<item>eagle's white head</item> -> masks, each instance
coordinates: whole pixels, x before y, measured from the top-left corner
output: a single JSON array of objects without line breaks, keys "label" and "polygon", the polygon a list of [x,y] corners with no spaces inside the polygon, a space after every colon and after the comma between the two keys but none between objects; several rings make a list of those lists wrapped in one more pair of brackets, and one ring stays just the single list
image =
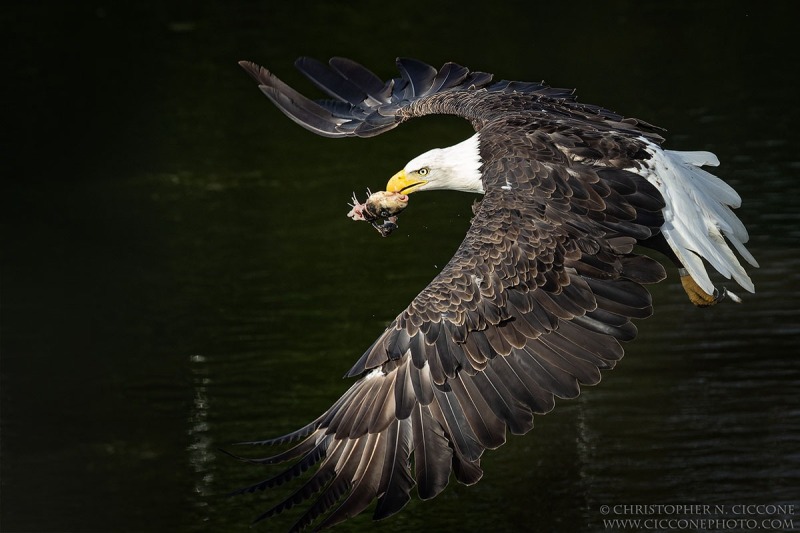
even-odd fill
[{"label": "eagle's white head", "polygon": [[451,147],[434,149],[424,153],[411,160],[403,169],[392,177],[387,184],[386,190],[390,192],[400,192],[407,194],[418,191],[443,189],[477,193],[484,193],[481,177],[481,160],[479,150],[479,134],[475,134],[468,139]]}]

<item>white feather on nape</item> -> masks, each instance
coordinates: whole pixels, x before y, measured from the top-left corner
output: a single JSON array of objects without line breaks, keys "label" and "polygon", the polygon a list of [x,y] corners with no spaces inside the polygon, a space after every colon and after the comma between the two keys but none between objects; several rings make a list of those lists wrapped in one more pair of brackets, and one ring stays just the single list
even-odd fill
[{"label": "white feather on nape", "polygon": [[429,168],[428,183],[419,190],[455,190],[476,193],[484,193],[482,181],[479,134],[477,133],[464,141],[450,147],[433,149],[414,158],[405,167],[405,171],[409,173],[418,170],[423,167]]},{"label": "white feather on nape", "polygon": [[754,292],[754,286],[745,270],[727,243],[726,238],[749,264],[758,267],[758,263],[744,245],[750,238],[743,224],[731,209],[741,206],[741,199],[734,189],[717,177],[702,169],[702,165],[718,166],[719,162],[716,156],[709,152],[687,152],[663,150],[658,146],[646,140],[648,152],[653,156],[646,167],[635,171],[641,174],[658,188],[665,200],[663,233],[668,243],[691,276],[706,293],[713,294],[714,288],[704,266],[703,259],[726,278],[733,279],[747,291]]}]

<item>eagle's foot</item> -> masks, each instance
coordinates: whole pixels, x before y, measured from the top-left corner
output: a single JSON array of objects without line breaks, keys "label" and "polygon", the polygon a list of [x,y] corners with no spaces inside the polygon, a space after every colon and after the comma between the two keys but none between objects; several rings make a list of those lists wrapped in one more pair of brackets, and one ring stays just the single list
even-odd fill
[{"label": "eagle's foot", "polygon": [[741,299],[735,294],[723,287],[720,291],[715,288],[713,294],[709,294],[703,290],[689,274],[685,269],[681,268],[679,271],[682,285],[691,302],[698,307],[709,307],[717,304],[727,297],[731,300],[737,303],[741,303]]}]

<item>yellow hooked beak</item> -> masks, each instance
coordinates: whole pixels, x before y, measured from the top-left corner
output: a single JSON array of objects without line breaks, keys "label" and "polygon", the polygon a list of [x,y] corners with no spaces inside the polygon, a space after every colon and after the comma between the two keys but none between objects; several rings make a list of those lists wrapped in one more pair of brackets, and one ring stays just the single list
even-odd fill
[{"label": "yellow hooked beak", "polygon": [[404,170],[401,170],[392,177],[388,182],[386,188],[387,192],[394,192],[406,194],[409,194],[419,189],[419,188],[427,183],[427,181],[416,178],[410,178]]}]

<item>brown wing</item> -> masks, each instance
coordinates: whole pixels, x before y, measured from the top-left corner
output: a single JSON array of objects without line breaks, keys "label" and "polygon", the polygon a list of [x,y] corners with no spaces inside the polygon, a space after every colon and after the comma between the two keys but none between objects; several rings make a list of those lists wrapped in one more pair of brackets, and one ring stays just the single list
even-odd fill
[{"label": "brown wing", "polygon": [[468,119],[477,131],[494,118],[520,109],[547,119],[555,117],[578,121],[593,128],[619,130],[637,136],[645,136],[658,143],[663,140],[657,133],[662,130],[639,120],[625,117],[601,107],[577,102],[574,90],[549,87],[543,83],[504,81],[492,82],[493,74],[470,70],[452,62],[444,64],[439,70],[418,60],[398,57],[396,64],[401,75],[385,82],[360,64],[345,58],[332,58],[327,65],[303,56],[295,62],[296,68],[329,96],[330,100],[311,100],[287,85],[270,71],[251,62],[241,60],[240,65],[257,81],[262,92],[288,117],[311,132],[328,137],[372,137],[392,129],[410,118],[432,114],[452,114]]},{"label": "brown wing", "polygon": [[394,321],[347,374],[362,377],[321,417],[293,434],[253,444],[278,444],[301,440],[293,449],[255,462],[269,464],[295,460],[292,466],[273,477],[238,492],[251,492],[283,484],[311,468],[317,468],[312,476],[281,502],[258,518],[262,519],[309,500],[313,500],[293,528],[299,530],[326,514],[317,527],[322,529],[358,514],[377,498],[376,520],[393,514],[405,506],[415,482],[421,499],[432,498],[444,489],[452,472],[461,483],[472,484],[481,479],[480,455],[504,443],[507,429],[518,434],[531,430],[533,415],[551,410],[555,399],[577,397],[580,384],[597,384],[601,370],[611,368],[624,354],[619,342],[632,339],[637,331],[630,320],[651,315],[651,297],[642,284],[660,281],[666,274],[659,263],[631,252],[636,241],[650,237],[661,224],[662,198],[647,181],[628,171],[577,162],[554,143],[557,132],[521,132],[510,122],[495,126],[507,130],[486,138],[506,140],[484,146],[484,196],[465,239],[451,261]]}]

